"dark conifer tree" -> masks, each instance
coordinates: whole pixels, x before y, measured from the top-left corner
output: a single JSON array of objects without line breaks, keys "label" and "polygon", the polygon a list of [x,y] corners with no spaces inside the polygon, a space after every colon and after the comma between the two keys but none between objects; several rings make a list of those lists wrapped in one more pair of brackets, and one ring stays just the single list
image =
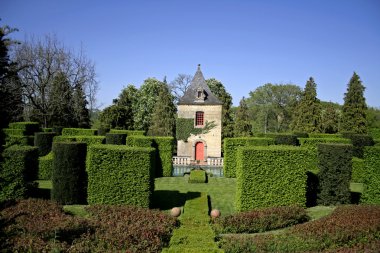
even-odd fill
[{"label": "dark conifer tree", "polygon": [[307,133],[320,132],[321,130],[321,107],[320,100],[317,98],[316,85],[312,76],[306,83],[305,89],[301,97],[300,101],[295,110],[295,113],[293,119],[292,128],[294,131],[307,132]]},{"label": "dark conifer tree", "polygon": [[148,135],[157,136],[174,136],[175,130],[175,120],[176,108],[174,104],[174,98],[171,94],[168,86],[166,85],[161,85],[158,94],[158,98],[152,116],[151,124],[148,131]]},{"label": "dark conifer tree", "polygon": [[244,97],[243,97],[240,102],[239,106],[237,109],[234,127],[234,137],[247,137],[252,135],[252,125],[250,122],[249,118],[248,107]]},{"label": "dark conifer tree", "polygon": [[365,87],[363,86],[359,76],[354,72],[354,73],[348,85],[347,89],[347,93],[345,93],[344,104],[342,110],[342,116],[341,131],[344,132],[363,133],[367,133],[367,128],[366,113],[367,107],[365,99],[364,94]]},{"label": "dark conifer tree", "polygon": [[74,118],[76,122],[77,127],[84,128],[89,128],[90,126],[90,122],[89,111],[87,107],[88,101],[86,100],[86,96],[81,86],[79,86],[75,88],[73,95],[73,108]]}]

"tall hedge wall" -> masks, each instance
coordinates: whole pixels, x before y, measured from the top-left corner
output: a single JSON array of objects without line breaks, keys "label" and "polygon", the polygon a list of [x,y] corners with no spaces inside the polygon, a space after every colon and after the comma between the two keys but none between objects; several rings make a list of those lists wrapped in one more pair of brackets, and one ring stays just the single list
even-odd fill
[{"label": "tall hedge wall", "polygon": [[36,132],[34,138],[34,146],[36,146],[37,147],[39,152],[39,156],[44,156],[48,154],[52,149],[52,145],[54,136],[56,136],[56,133],[50,132]]},{"label": "tall hedge wall", "polygon": [[350,203],[350,185],[352,169],[352,152],[353,146],[348,144],[318,144],[318,165],[320,170],[319,175],[319,183],[318,204],[327,205],[346,204]]},{"label": "tall hedge wall", "polygon": [[86,172],[86,153],[87,147],[86,143],[68,142],[57,142],[53,144],[53,151],[54,157],[53,161],[52,182],[51,198],[61,204],[71,205],[74,204],[86,204],[86,198],[87,179]]},{"label": "tall hedge wall", "polygon": [[356,158],[358,157],[353,157],[352,162],[352,171],[351,182],[360,183],[364,183],[366,176],[366,171],[364,159]]},{"label": "tall hedge wall", "polygon": [[124,130],[112,129],[111,128],[110,133],[118,133],[127,134],[127,136],[133,136],[137,135],[139,136],[143,136],[145,135],[145,131],[133,130]]},{"label": "tall hedge wall", "polygon": [[8,148],[3,151],[3,160],[2,169],[0,172],[0,201],[11,199],[16,199],[25,198],[29,196],[32,189],[33,191],[33,181],[37,179],[38,167],[38,149],[34,147],[22,146],[13,146]]},{"label": "tall hedge wall", "polygon": [[307,169],[312,161],[309,154],[310,150],[298,147],[286,146],[271,146],[269,147],[256,147],[240,148],[238,152],[237,177],[236,206],[236,210],[241,211],[246,211],[256,208],[295,205],[306,206],[306,197]]},{"label": "tall hedge wall", "polygon": [[63,136],[55,136],[53,141],[56,142],[83,142],[87,144],[88,145],[100,144],[104,144],[105,142],[105,136],[65,136],[61,135]]},{"label": "tall hedge wall", "polygon": [[15,123],[10,123],[9,126],[10,129],[16,129],[24,131],[22,135],[28,136],[26,135],[34,135],[35,132],[39,132],[40,131],[40,127],[38,122],[13,122]]},{"label": "tall hedge wall", "polygon": [[97,131],[96,129],[92,129],[74,128],[63,128],[62,131],[62,135],[65,136],[92,136],[97,135]]},{"label": "tall hedge wall", "polygon": [[34,136],[30,136],[12,135],[8,135],[5,140],[6,142],[5,146],[8,147],[16,145],[21,146],[33,146],[34,142]]},{"label": "tall hedge wall", "polygon": [[237,152],[238,148],[242,147],[255,146],[263,146],[274,145],[274,138],[246,137],[244,138],[224,138],[224,176],[228,178],[235,178],[236,176],[237,156]]},{"label": "tall hedge wall", "polygon": [[375,204],[380,205],[380,149],[379,145],[374,147],[364,147],[364,156],[366,175],[364,182],[365,186],[361,199],[361,203]]},{"label": "tall hedge wall", "polygon": [[126,139],[127,135],[126,134],[114,133],[106,133],[106,144],[121,145],[125,145],[126,143]]},{"label": "tall hedge wall", "polygon": [[51,180],[51,177],[53,169],[53,161],[54,155],[53,157],[53,152],[50,152],[50,153],[44,156],[40,157],[39,158],[38,178],[40,180]]},{"label": "tall hedge wall", "polygon": [[145,207],[151,206],[152,195],[154,190],[154,171],[155,151],[153,148],[147,148],[131,147],[116,145],[92,145],[90,149],[88,173],[88,204],[124,204]]},{"label": "tall hedge wall", "polygon": [[132,136],[127,136],[126,141],[126,145],[130,147],[152,147],[153,143],[153,138],[151,137],[136,135]]},{"label": "tall hedge wall", "polygon": [[172,158],[174,150],[175,141],[173,137],[153,137],[153,145],[156,149],[157,147],[158,157],[156,167],[156,173],[155,173],[157,177],[162,177],[160,176],[168,177],[172,176],[172,172],[173,168]]}]

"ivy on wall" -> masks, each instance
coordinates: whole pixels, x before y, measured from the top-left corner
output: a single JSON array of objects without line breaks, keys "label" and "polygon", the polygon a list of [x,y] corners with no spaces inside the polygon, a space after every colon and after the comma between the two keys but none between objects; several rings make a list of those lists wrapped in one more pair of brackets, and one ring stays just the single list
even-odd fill
[{"label": "ivy on wall", "polygon": [[186,142],[191,135],[192,134],[194,135],[205,134],[209,133],[212,129],[216,127],[216,125],[214,121],[208,122],[210,121],[205,121],[205,126],[202,128],[195,128],[194,125],[194,119],[190,118],[177,118],[176,127],[176,136],[177,140],[182,140]]}]

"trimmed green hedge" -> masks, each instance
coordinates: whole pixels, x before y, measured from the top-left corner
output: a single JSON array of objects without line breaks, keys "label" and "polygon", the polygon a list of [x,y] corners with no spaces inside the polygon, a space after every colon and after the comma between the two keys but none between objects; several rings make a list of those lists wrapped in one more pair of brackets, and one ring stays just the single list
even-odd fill
[{"label": "trimmed green hedge", "polygon": [[8,148],[3,151],[3,160],[2,169],[0,172],[0,202],[5,200],[14,199],[18,199],[25,198],[30,196],[30,190],[31,192],[36,185],[32,182],[37,179],[38,167],[38,149],[34,147],[22,146],[13,146]]},{"label": "trimmed green hedge", "polygon": [[300,143],[301,147],[306,147],[317,148],[317,145],[321,143],[336,143],[347,144],[351,144],[351,140],[342,138],[318,138],[311,137],[307,138],[298,138]]},{"label": "trimmed green hedge", "polygon": [[150,207],[154,188],[154,172],[155,150],[152,148],[145,148],[131,147],[116,145],[94,145],[90,147],[88,174],[88,200],[89,204],[124,204],[145,207]]},{"label": "trimmed green hedge", "polygon": [[125,145],[126,143],[126,139],[127,135],[126,134],[114,133],[106,133],[106,144],[119,145]]},{"label": "trimmed green hedge", "polygon": [[34,144],[34,136],[28,136],[12,135],[8,135],[5,140],[6,142],[5,146],[8,147],[16,145],[21,146],[33,146]]},{"label": "trimmed green hedge", "polygon": [[61,204],[69,205],[76,204],[86,204],[86,189],[87,185],[86,166],[86,153],[87,147],[86,143],[66,142],[56,142],[53,145],[54,160],[53,158],[52,185],[51,195],[52,199]]},{"label": "trimmed green hedge", "polygon": [[153,139],[152,137],[140,136],[142,135],[129,136],[127,135],[126,141],[126,145],[130,147],[152,147],[153,143]]},{"label": "trimmed green hedge", "polygon": [[207,180],[206,173],[206,172],[202,170],[193,170],[190,172],[190,176],[188,180],[189,183],[206,183],[206,178]]},{"label": "trimmed green hedge", "polygon": [[23,131],[23,135],[34,135],[35,132],[39,132],[40,131],[40,127],[38,122],[13,122],[15,123],[10,123],[9,126],[10,129],[18,129]]},{"label": "trimmed green hedge", "polygon": [[237,156],[237,152],[238,148],[242,147],[255,146],[263,146],[274,145],[274,138],[246,137],[244,138],[225,138],[224,141],[224,176],[228,178],[235,178],[236,176]]},{"label": "trimmed green hedge", "polygon": [[74,128],[63,128],[62,131],[62,135],[65,136],[92,136],[97,135],[97,131],[96,129],[92,129]]},{"label": "trimmed green hedge", "polygon": [[363,158],[364,154],[364,147],[369,146],[374,146],[375,144],[375,142],[372,136],[367,135],[363,134],[354,134],[349,136],[351,140],[354,147],[353,156],[360,158]]},{"label": "trimmed green hedge", "polygon": [[320,170],[319,175],[319,190],[317,204],[328,205],[346,204],[350,203],[350,184],[352,169],[352,152],[353,146],[348,144],[318,144],[318,165]]},{"label": "trimmed green hedge", "polygon": [[34,146],[36,146],[37,147],[39,152],[39,156],[44,156],[50,153],[52,149],[52,145],[54,136],[56,136],[56,133],[50,132],[37,132],[39,133],[35,133],[34,140]]},{"label": "trimmed green hedge", "polygon": [[283,134],[275,136],[274,141],[275,141],[275,145],[284,145],[299,146],[299,142],[296,135],[292,134]]},{"label": "trimmed green hedge", "polygon": [[20,136],[24,136],[24,130],[22,129],[15,129],[5,128],[7,129],[3,129],[4,133],[9,136],[10,135]]},{"label": "trimmed green hedge", "polygon": [[172,160],[175,144],[175,139],[172,137],[153,137],[153,146],[157,148],[158,153],[158,157],[156,167],[156,176],[158,177],[165,176],[163,177],[168,177],[172,176],[173,164]]},{"label": "trimmed green hedge", "polygon": [[53,159],[54,157],[53,152],[51,152],[45,156],[39,157],[39,162],[38,179],[41,180],[51,180],[51,178],[53,167]]},{"label": "trimmed green hedge", "polygon": [[364,183],[364,182],[366,175],[365,164],[364,159],[356,158],[358,157],[353,157],[352,162],[352,171],[351,182],[360,183]]},{"label": "trimmed green hedge", "polygon": [[53,128],[42,128],[42,132],[53,132]]},{"label": "trimmed green hedge", "polygon": [[334,134],[318,133],[310,133],[309,136],[311,138],[326,138],[331,139],[342,138],[342,134]]},{"label": "trimmed green hedge", "polygon": [[312,162],[309,149],[289,146],[272,146],[268,147],[250,147],[238,149],[238,162],[236,176],[237,176],[236,211],[247,211],[256,208],[295,205],[306,206],[306,189],[307,177],[306,172]]},{"label": "trimmed green hedge", "polygon": [[139,136],[143,136],[145,135],[145,131],[133,130],[124,130],[112,129],[108,132],[112,133],[116,133],[127,134],[127,136],[135,136],[135,135]]},{"label": "trimmed green hedge", "polygon": [[374,147],[365,147],[364,151],[364,155],[366,175],[364,183],[365,183],[365,187],[361,199],[361,203],[375,204],[380,205],[380,147],[376,146]]},{"label": "trimmed green hedge", "polygon": [[89,147],[89,145],[100,144],[104,144],[105,142],[105,137],[103,136],[55,136],[53,142],[82,142],[86,143]]}]

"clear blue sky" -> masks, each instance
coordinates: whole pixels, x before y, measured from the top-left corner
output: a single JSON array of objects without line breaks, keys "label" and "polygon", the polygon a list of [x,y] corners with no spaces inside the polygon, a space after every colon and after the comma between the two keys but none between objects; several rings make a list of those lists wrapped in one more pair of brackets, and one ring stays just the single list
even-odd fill
[{"label": "clear blue sky", "polygon": [[249,92],[266,83],[292,83],[303,87],[310,76],[314,77],[317,84],[318,97],[322,100],[343,103],[343,97],[354,70],[359,74],[366,89],[365,95],[369,106],[380,107],[380,0],[359,0],[263,1],[228,1],[224,0],[210,1],[195,0],[191,1],[167,0],[157,1],[122,1],[0,0],[0,22],[20,29],[11,37],[22,40],[28,35],[41,36],[53,32],[68,47],[78,51],[83,43],[87,56],[95,62],[100,88],[98,96],[99,103],[106,106],[112,103],[112,99],[117,97],[123,87],[130,83],[139,87],[148,76],[162,80],[165,75],[168,81],[173,80],[179,73],[194,74],[198,63],[202,64],[202,70],[206,79],[213,77],[222,82],[233,97],[235,106],[243,96],[248,97]]}]

